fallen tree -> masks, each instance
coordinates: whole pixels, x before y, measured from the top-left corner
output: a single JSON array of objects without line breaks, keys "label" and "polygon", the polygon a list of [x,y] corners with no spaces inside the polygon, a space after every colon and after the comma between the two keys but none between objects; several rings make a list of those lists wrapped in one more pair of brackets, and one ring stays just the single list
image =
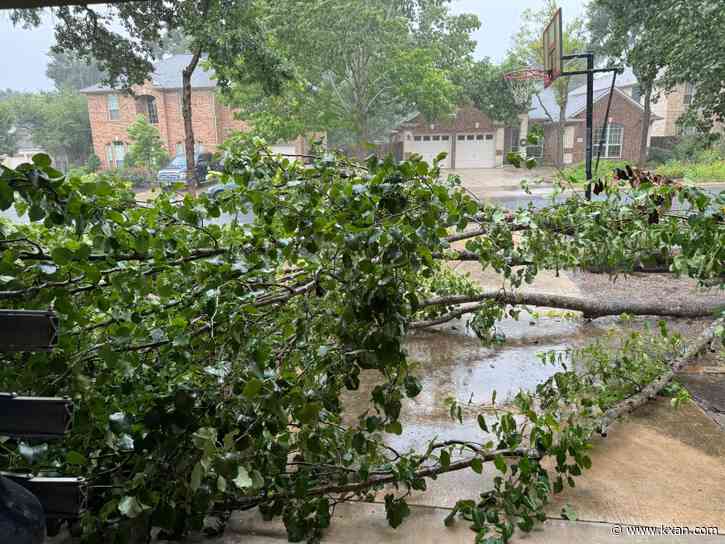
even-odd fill
[{"label": "fallen tree", "polygon": [[[408,513],[404,492],[425,487],[425,478],[454,468],[481,471],[483,461],[492,461],[504,477],[479,505],[464,502],[458,509],[482,536],[495,532],[507,540],[515,525],[528,531],[542,515],[545,499],[589,464],[585,453],[596,418],[614,407],[611,390],[623,401],[663,375],[661,362],[682,346],[664,342],[668,351],[655,361],[650,354],[662,347],[637,338],[625,347],[637,364],[607,378],[608,397],[598,387],[603,377],[594,365],[586,375],[563,371],[532,394],[519,394],[513,411],[502,410],[493,422],[481,416],[482,443],[432,443],[425,452],[394,452],[385,443],[385,434],[401,434],[402,399],[419,395],[421,387],[403,346],[408,330],[470,313],[482,339],[512,306],[536,305],[581,311],[588,317],[623,313],[689,317],[712,313],[713,308],[678,308],[661,302],[620,304],[519,291],[541,271],[596,267],[626,271],[663,254],[674,255],[671,271],[705,282],[722,277],[723,237],[722,201],[694,188],[642,183],[608,187],[605,200],[588,202],[577,196],[548,209],[509,212],[474,201],[456,183],[422,161],[353,163],[339,157],[321,156],[305,166],[272,156],[266,149],[231,146],[222,180],[237,186],[217,198],[162,195],[150,203],[138,203],[126,184],[95,175],[65,179],[43,154],[15,170],[3,169],[0,178],[0,208],[27,214],[31,224],[0,223],[0,298],[13,307],[52,309],[61,317],[61,340],[53,354],[2,355],[0,389],[33,395],[73,397],[77,420],[63,445],[3,444],[1,468],[33,472],[52,466],[87,479],[94,491],[82,526],[88,538],[124,539],[129,517],[176,537],[203,528],[207,513],[257,505],[267,516],[282,516],[291,539],[317,538],[329,522],[334,505],[392,483],[385,500],[390,524],[398,526]],[[486,291],[446,267],[453,243],[465,242],[465,250],[504,279],[506,291]],[[362,370],[377,371],[369,408],[350,424],[343,420],[341,394],[359,387]],[[556,457],[558,475],[551,481],[538,459]],[[245,225],[234,218],[251,211],[255,220]],[[526,435],[517,418],[527,417]]]}]

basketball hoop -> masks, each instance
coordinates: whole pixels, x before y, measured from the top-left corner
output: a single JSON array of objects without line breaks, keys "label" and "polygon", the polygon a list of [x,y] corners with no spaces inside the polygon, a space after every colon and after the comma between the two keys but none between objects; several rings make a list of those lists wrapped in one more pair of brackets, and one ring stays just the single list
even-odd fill
[{"label": "basketball hoop", "polygon": [[504,78],[508,83],[511,89],[515,102],[521,109],[528,108],[530,104],[531,97],[535,92],[539,82],[543,81],[545,86],[549,86],[551,79],[549,74],[546,70],[531,68],[524,68],[504,74]]}]

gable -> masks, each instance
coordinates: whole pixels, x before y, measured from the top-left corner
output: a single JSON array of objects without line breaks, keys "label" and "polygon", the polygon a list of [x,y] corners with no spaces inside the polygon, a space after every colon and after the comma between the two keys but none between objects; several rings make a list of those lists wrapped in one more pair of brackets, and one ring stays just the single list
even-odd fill
[{"label": "gable", "polygon": [[433,121],[428,120],[421,114],[419,114],[409,121],[401,124],[401,128],[417,133],[452,132],[485,131],[494,131],[494,123],[488,116],[473,106],[459,107],[454,114],[447,115]]}]

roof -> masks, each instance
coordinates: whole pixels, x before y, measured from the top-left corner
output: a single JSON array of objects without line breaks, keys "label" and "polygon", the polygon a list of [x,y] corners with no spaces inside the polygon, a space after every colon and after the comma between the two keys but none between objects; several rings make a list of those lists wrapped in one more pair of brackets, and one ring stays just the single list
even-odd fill
[{"label": "roof", "polygon": [[[631,68],[627,67],[622,74],[618,74],[617,77],[615,86],[620,89],[630,87],[638,84],[638,81]],[[594,91],[604,90],[611,88],[611,74],[604,74],[594,79]],[[570,94],[586,94],[586,85],[583,85],[573,90]]]},{"label": "roof", "polygon": [[[535,120],[559,122],[559,107],[554,89],[550,87],[532,97],[529,118]],[[565,116],[567,120],[571,120],[586,109],[586,85],[575,88],[569,93]],[[618,75],[615,85],[616,92],[642,109],[640,104],[621,90],[637,85],[637,80],[631,69],[627,68],[623,74]],[[595,79],[594,84],[594,103],[609,95],[609,91],[611,87],[611,76],[606,75]],[[653,119],[659,118],[653,114]]]},{"label": "roof", "polygon": [[[191,62],[192,54],[176,54],[167,58],[161,59],[154,64],[154,71],[151,77],[151,82],[154,87],[166,89],[180,89],[182,86],[182,70]],[[212,88],[216,87],[216,82],[214,78],[214,72],[211,70],[205,70],[201,62],[197,67],[192,76],[191,84],[193,88]],[[115,89],[105,84],[99,83],[81,90],[82,93],[111,92]]]}]

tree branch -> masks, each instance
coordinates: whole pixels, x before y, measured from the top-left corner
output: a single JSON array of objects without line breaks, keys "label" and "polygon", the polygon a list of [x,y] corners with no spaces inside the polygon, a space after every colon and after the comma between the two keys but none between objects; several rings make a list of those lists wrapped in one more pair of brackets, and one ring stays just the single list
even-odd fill
[{"label": "tree branch", "polygon": [[[661,300],[657,300],[649,302],[606,300],[591,300],[575,296],[533,292],[520,293],[508,292],[500,290],[485,290],[480,295],[466,296],[455,295],[433,298],[420,303],[419,308],[445,305],[449,306],[493,300],[503,304],[548,307],[582,312],[585,318],[595,318],[620,314],[668,316],[674,317],[693,318],[712,316],[723,305],[723,301],[719,301],[708,304],[699,302],[686,306]],[[413,326],[418,328],[428,326],[421,322],[414,322]],[[464,313],[475,311],[477,307],[469,307]]]},{"label": "tree branch", "polygon": [[679,357],[673,360],[669,370],[646,386],[636,394],[620,402],[606,411],[599,421],[599,431],[602,435],[606,435],[608,427],[618,418],[632,411],[654,397],[674,378],[675,374],[688,364],[714,340],[717,328],[725,323],[725,318],[720,318],[712,323],[695,341],[688,345],[684,353]]}]

